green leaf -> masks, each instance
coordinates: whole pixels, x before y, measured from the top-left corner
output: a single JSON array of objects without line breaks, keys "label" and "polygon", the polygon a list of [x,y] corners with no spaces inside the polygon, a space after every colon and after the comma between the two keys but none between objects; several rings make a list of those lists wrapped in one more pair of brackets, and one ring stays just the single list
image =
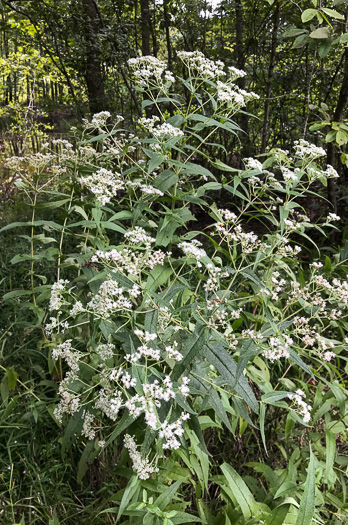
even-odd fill
[{"label": "green leaf", "polygon": [[111,443],[125,430],[138,418],[131,417],[128,413],[124,413],[120,420],[117,421],[117,424],[109,437],[106,441],[105,446],[105,448]]},{"label": "green leaf", "polygon": [[71,198],[66,198],[60,200],[52,201],[44,203],[38,203],[36,207],[40,209],[50,208],[54,208],[54,209],[62,206],[71,200],[69,199]]},{"label": "green leaf", "polygon": [[212,166],[222,171],[231,172],[239,172],[240,170],[233,168],[219,160],[215,160],[217,161],[210,161]]},{"label": "green leaf", "polygon": [[260,405],[260,431],[262,439],[263,444],[267,455],[268,455],[266,443],[265,432],[265,422],[266,406],[265,404],[261,402]]},{"label": "green leaf", "polygon": [[307,22],[311,20],[316,16],[318,11],[315,9],[306,9],[306,10],[302,12],[301,19],[303,23]]},{"label": "green leaf", "polygon": [[156,291],[159,287],[166,283],[173,272],[172,268],[168,266],[156,265],[151,271],[148,277],[146,284],[146,290],[151,293]]},{"label": "green leaf", "polygon": [[331,40],[329,39],[327,39],[320,43],[319,48],[319,56],[320,58],[324,58],[329,52],[331,48]]},{"label": "green leaf", "polygon": [[204,346],[203,351],[209,363],[213,364],[219,373],[225,380],[228,385],[242,398],[255,413],[259,414],[259,406],[253,391],[249,385],[245,377],[242,375],[236,384],[236,378],[237,364],[224,347],[216,342],[212,342]]},{"label": "green leaf", "polygon": [[81,483],[83,478],[88,470],[88,463],[92,463],[98,454],[98,449],[96,449],[94,440],[89,440],[83,452],[79,461],[77,473],[77,483]]},{"label": "green leaf", "polygon": [[215,176],[206,168],[198,164],[196,164],[188,162],[189,163],[185,163],[182,169],[183,173],[188,174],[199,175],[210,178],[214,180],[216,180]]},{"label": "green leaf", "polygon": [[340,13],[335,10],[334,10],[327,8],[321,8],[321,12],[322,11],[329,16],[336,19],[343,20],[344,20],[344,15]]},{"label": "green leaf", "polygon": [[347,143],[348,137],[347,133],[345,133],[345,132],[341,130],[337,132],[336,137],[336,141],[338,144],[340,146]]},{"label": "green leaf", "polygon": [[288,398],[288,395],[292,393],[285,391],[272,391],[262,395],[262,402],[277,406],[288,407],[287,403],[281,402],[280,401],[285,398]]},{"label": "green leaf", "polygon": [[336,132],[335,130],[330,130],[332,131],[328,132],[325,138],[325,141],[328,142],[333,142],[331,141],[335,140]]},{"label": "green leaf", "polygon": [[159,174],[156,178],[154,182],[154,186],[164,193],[172,187],[177,183],[179,179],[177,174],[171,170],[167,169],[169,170],[165,170]]},{"label": "green leaf", "polygon": [[4,227],[0,230],[0,233],[7,230],[15,228],[27,227],[28,226],[32,227],[43,226],[59,231],[63,229],[63,226],[52,221],[40,220],[36,220],[38,221],[30,222],[17,222],[9,224]]},{"label": "green leaf", "polygon": [[176,511],[176,512],[175,516],[171,518],[172,523],[175,525],[180,525],[186,523],[202,523],[202,520],[196,516],[195,515],[191,515],[187,513],[179,511]]},{"label": "green leaf", "polygon": [[101,226],[106,229],[116,231],[124,235],[125,232],[126,234],[126,230],[122,227],[112,222],[108,221],[101,221]]},{"label": "green leaf", "polygon": [[249,519],[253,515],[257,513],[257,505],[252,494],[244,481],[234,469],[228,464],[224,463],[221,467],[221,469],[226,478],[228,485],[240,507],[242,512],[245,519]]},{"label": "green leaf", "polygon": [[310,459],[307,473],[307,477],[306,481],[303,495],[301,499],[297,520],[295,525],[311,525],[314,514],[315,504],[315,475],[316,459],[311,449],[310,450]]},{"label": "green leaf", "polygon": [[133,496],[139,487],[140,483],[140,479],[137,476],[133,475],[130,479],[126,487],[121,500],[120,505],[117,516],[116,521],[119,521],[124,512],[128,507],[131,500]]},{"label": "green leaf", "polygon": [[292,348],[289,349],[290,359],[295,363],[303,370],[313,378],[314,378],[314,375],[310,368],[304,362]]},{"label": "green leaf", "polygon": [[324,121],[320,121],[322,122],[316,122],[312,124],[309,128],[310,131],[315,131],[327,126],[328,125],[330,125],[330,122]]},{"label": "green leaf", "polygon": [[296,38],[294,42],[292,47],[296,49],[303,47],[307,44],[308,40],[308,37],[307,32],[306,34],[300,35]]},{"label": "green leaf", "polygon": [[6,375],[9,389],[12,390],[14,390],[16,386],[18,375],[14,370],[12,367],[6,370]]},{"label": "green leaf", "polygon": [[327,27],[321,27],[311,32],[309,36],[314,39],[327,39],[329,36],[329,28]]},{"label": "green leaf", "polygon": [[204,123],[204,125],[208,127],[215,126],[230,132],[236,135],[235,130],[236,130],[240,131],[240,127],[235,124],[230,123],[232,122],[225,122],[223,123],[216,120],[210,117],[206,117],[206,116],[199,114],[195,113],[188,116],[188,120],[192,120]]},{"label": "green leaf", "polygon": [[331,432],[330,430],[326,430],[326,466],[325,473],[328,483],[328,480],[330,480],[332,469],[333,469],[336,452],[336,437],[335,433]]},{"label": "green leaf", "polygon": [[172,375],[174,381],[178,379],[191,365],[193,361],[199,354],[202,350],[205,342],[206,342],[206,329],[205,325],[197,324],[195,331],[191,334],[188,337],[183,345],[181,352],[183,355],[183,360],[175,366]]},{"label": "green leaf", "polygon": [[307,33],[308,32],[304,29],[296,28],[292,28],[287,31],[284,32],[282,36],[284,37],[282,38],[289,38],[296,37],[305,33]]},{"label": "green leaf", "polygon": [[343,33],[345,34],[341,35],[340,40],[341,43],[348,43],[348,33]]},{"label": "green leaf", "polygon": [[180,224],[173,219],[175,218],[166,216],[161,219],[158,225],[158,229],[156,239],[156,246],[167,246],[172,240],[174,233]]},{"label": "green leaf", "polygon": [[187,478],[181,478],[170,485],[165,491],[160,494],[154,502],[154,505],[158,507],[162,510],[164,511],[167,506],[171,502],[173,498],[180,486],[185,480]]},{"label": "green leaf", "polygon": [[274,509],[271,513],[266,519],[264,523],[266,525],[282,525],[285,523],[285,519],[288,513],[290,507],[291,506],[287,503],[280,505]]},{"label": "green leaf", "polygon": [[73,415],[70,419],[65,429],[62,440],[61,451],[62,459],[64,459],[66,451],[67,451],[80,435],[82,429],[83,423],[83,419],[82,415],[83,413],[83,409],[81,409]]},{"label": "green leaf", "polygon": [[147,149],[147,155],[151,157],[150,158],[150,160],[148,166],[148,174],[151,174],[157,167],[161,165],[166,158],[165,156],[159,153],[152,153],[151,156],[150,155],[150,154]]},{"label": "green leaf", "polygon": [[32,295],[32,291],[28,290],[15,290],[5,294],[2,298],[5,301],[12,298],[19,297],[27,295]]}]

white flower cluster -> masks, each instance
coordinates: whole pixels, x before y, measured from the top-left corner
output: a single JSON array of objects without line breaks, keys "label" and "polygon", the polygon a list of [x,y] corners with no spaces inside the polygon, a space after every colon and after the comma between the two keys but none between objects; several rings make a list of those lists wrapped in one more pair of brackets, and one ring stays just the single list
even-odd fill
[{"label": "white flower cluster", "polygon": [[233,66],[229,66],[228,69],[232,81],[236,80],[237,78],[241,78],[246,76],[246,72],[242,70],[238,69]]},{"label": "white flower cluster", "polygon": [[230,210],[224,209],[218,209],[219,213],[223,216],[224,220],[228,222],[234,222],[237,220],[237,216],[232,212]]},{"label": "white flower cluster", "polygon": [[[183,422],[189,418],[189,414],[182,413],[181,417],[170,425],[168,421],[161,422],[157,414],[156,409],[161,407],[161,401],[167,402],[176,398],[176,393],[173,388],[173,383],[168,375],[163,380],[161,385],[157,379],[150,383],[143,384],[142,387],[144,395],[136,394],[125,402],[125,406],[129,412],[133,417],[137,417],[142,413],[144,413],[145,422],[151,429],[159,432],[159,437],[166,439],[166,443],[163,444],[163,448],[179,448],[180,444],[176,437],[184,434],[184,429],[182,428]],[[178,387],[178,393],[188,397],[189,391],[188,386],[189,379],[183,376],[182,381],[182,385]]]},{"label": "white flower cluster", "polygon": [[214,61],[207,58],[205,56],[202,52],[197,51],[191,52],[183,51],[179,51],[177,54],[178,56],[189,70],[190,74],[196,73],[200,78],[211,79],[217,78],[221,76],[225,76],[226,74],[223,69],[224,67],[224,63],[220,61]]},{"label": "white flower cluster", "polygon": [[258,97],[260,96],[253,92],[248,92],[244,90],[233,84],[227,83],[222,82],[218,80],[217,83],[217,100],[223,103],[227,103],[229,107],[231,107],[234,109],[238,109],[245,106],[249,101],[260,98]]},{"label": "white flower cluster", "polygon": [[312,166],[311,165],[308,169],[308,174],[312,183],[314,181],[322,178],[331,179],[339,178],[339,176],[337,172],[331,165],[327,165],[327,167],[325,171],[320,170]]},{"label": "white flower cluster", "polygon": [[217,99],[219,102],[226,103],[233,105],[237,107],[245,107],[245,101],[243,95],[236,90],[236,86],[225,83],[218,80],[217,83]]},{"label": "white flower cluster", "polygon": [[94,114],[91,121],[91,125],[92,125],[97,128],[101,128],[104,126],[105,126],[107,119],[111,117],[111,116],[110,112],[106,111],[101,111],[101,112]]},{"label": "white flower cluster", "polygon": [[189,414],[182,412],[180,418],[173,423],[166,421],[162,424],[161,429],[159,432],[159,437],[162,439],[166,439],[166,443],[162,444],[164,449],[176,449],[180,448],[180,443],[177,437],[181,437],[184,433],[183,424],[186,420],[190,418]]},{"label": "white flower cluster", "polygon": [[280,167],[285,183],[290,183],[298,180],[298,176],[296,174],[296,169],[295,172],[283,166]]},{"label": "white flower cluster", "polygon": [[[131,310],[133,305],[129,297],[125,296],[125,291],[115,280],[109,279],[102,283],[97,294],[95,294],[87,306],[99,316],[107,319],[113,313],[119,310]],[[139,288],[135,283],[134,286],[128,290],[127,289],[128,296],[135,297],[140,294]]]},{"label": "white flower cluster", "polygon": [[81,434],[90,440],[94,439],[96,435],[96,433],[93,427],[94,427],[94,417],[91,413],[86,410],[84,410],[83,415],[83,425]]},{"label": "white flower cluster", "polygon": [[168,357],[177,361],[181,361],[183,359],[183,355],[177,350],[178,344],[175,340],[172,345],[173,346],[169,345],[165,347],[165,349],[166,352]]},{"label": "white flower cluster", "polygon": [[179,128],[173,126],[169,123],[165,122],[159,125],[158,124],[160,121],[159,117],[155,116],[149,119],[145,118],[140,118],[139,123],[146,129],[155,137],[159,140],[169,139],[171,138],[184,136],[184,132]]},{"label": "white flower cluster", "polygon": [[132,58],[127,61],[132,70],[136,81],[140,86],[148,86],[153,79],[158,83],[163,82],[163,73],[165,82],[170,82],[174,83],[175,79],[173,75],[170,71],[166,70],[166,66],[165,62],[161,61],[155,57],[147,55],[149,56],[143,56],[136,58]]},{"label": "white flower cluster", "polygon": [[148,249],[144,252],[137,253],[136,251],[126,248],[119,250],[113,249],[107,252],[99,250],[91,257],[91,262],[101,262],[105,264],[114,266],[120,271],[128,275],[135,276],[140,274],[143,269],[148,268],[153,269],[157,264],[162,265],[164,264],[164,259],[170,254],[160,251],[162,250],[151,251]]},{"label": "white flower cluster", "polygon": [[338,221],[342,219],[336,214],[334,213],[329,213],[326,219],[326,223],[331,223],[329,222]]},{"label": "white flower cluster", "polygon": [[144,245],[148,250],[153,242],[154,244],[156,240],[152,237],[148,236],[143,228],[136,226],[134,229],[127,232],[123,235],[133,244],[140,245]]},{"label": "white flower cluster", "polygon": [[285,334],[283,334],[283,341],[278,337],[269,337],[268,343],[271,348],[269,349],[265,349],[261,354],[268,359],[273,362],[280,359],[284,357],[289,359],[290,355],[289,350],[291,344],[293,344],[293,339]]},{"label": "white flower cluster", "polygon": [[137,450],[137,446],[134,438],[127,434],[126,434],[124,438],[124,444],[128,451],[130,457],[132,461],[132,467],[136,472],[139,479],[145,480],[149,478],[151,474],[158,472],[158,468],[150,464],[147,458],[143,458]]},{"label": "white flower cluster", "polygon": [[324,356],[322,356],[325,361],[329,362],[336,357],[336,354],[334,352],[330,351],[326,351],[323,355]]},{"label": "white flower cluster", "polygon": [[52,311],[59,311],[64,302],[64,298],[62,294],[65,290],[66,289],[66,285],[70,283],[68,282],[70,281],[61,279],[60,280],[53,284],[51,288],[51,293],[49,306],[49,310]]},{"label": "white flower cluster", "polygon": [[[50,317],[50,323],[45,324],[45,331],[48,336],[51,336],[54,330],[57,329],[58,332],[59,330],[63,333],[67,330],[69,329],[69,322],[65,320],[65,321],[58,322],[58,318],[52,317]],[[59,316],[61,312],[58,312]]]},{"label": "white flower cluster", "polygon": [[252,170],[263,171],[262,163],[256,159],[249,157],[250,158],[245,158],[243,159],[245,166],[246,170]]},{"label": "white flower cluster", "polygon": [[256,250],[260,248],[260,242],[257,235],[252,232],[246,233],[242,231],[241,225],[236,225],[233,229],[228,230],[223,223],[217,223],[215,226],[217,231],[221,237],[226,239],[228,241],[235,241],[241,245],[242,252],[245,254],[249,254]]},{"label": "white flower cluster", "polygon": [[62,343],[58,344],[58,346],[52,350],[52,360],[58,360],[59,357],[65,359],[68,365],[72,372],[76,372],[80,369],[78,363],[81,354],[72,348],[72,340],[70,339]]},{"label": "white flower cluster", "polygon": [[[112,421],[116,421],[120,409],[121,409],[123,402],[122,398],[122,394],[119,390],[115,390],[111,393],[106,392],[104,389],[101,389],[97,400],[94,405],[94,408],[102,410],[106,416],[110,418]],[[127,384],[128,379],[127,374],[124,379],[123,383]],[[137,382],[133,382],[129,387],[134,387]]]},{"label": "white flower cluster", "polygon": [[294,146],[296,154],[301,158],[304,158],[308,160],[312,160],[327,155],[324,149],[308,142],[302,139],[298,141],[294,141]]},{"label": "white flower cluster", "polygon": [[337,172],[331,165],[327,165],[327,169],[323,172],[327,179],[334,178],[339,178],[339,176]]},{"label": "white flower cluster", "polygon": [[78,411],[80,406],[80,402],[79,397],[75,394],[70,392],[66,389],[64,379],[59,386],[59,391],[60,401],[58,405],[54,410],[54,415],[58,422],[62,424],[63,416],[64,414],[73,415]]},{"label": "white flower cluster", "polygon": [[219,286],[219,278],[224,277],[228,277],[230,273],[226,272],[223,272],[222,269],[209,263],[207,266],[207,271],[208,269],[209,276],[207,280],[203,286],[204,290],[208,291],[215,292],[218,290]]},{"label": "white flower cluster", "polygon": [[100,358],[104,361],[113,357],[115,349],[115,345],[110,343],[106,344],[99,344],[95,350],[98,355],[99,353]]},{"label": "white flower cluster", "polygon": [[81,301],[76,301],[71,310],[70,311],[70,315],[74,317],[80,313],[81,313],[86,310],[85,309]]},{"label": "white flower cluster", "polygon": [[298,408],[300,415],[302,415],[304,423],[308,423],[310,421],[311,417],[310,413],[312,409],[312,407],[305,402],[303,398],[305,397],[305,393],[302,390],[298,389],[295,394],[292,393],[288,394],[289,399],[290,399],[294,402],[295,402]]},{"label": "white flower cluster", "polygon": [[97,200],[100,204],[104,205],[111,201],[111,199],[117,195],[118,190],[121,190],[125,188],[125,183],[121,179],[119,174],[115,174],[109,170],[101,167],[98,171],[93,174],[86,177],[80,178],[81,184],[87,188],[95,195]]},{"label": "white flower cluster", "polygon": [[157,334],[152,334],[148,332],[144,332],[141,330],[135,330],[134,333],[142,342],[143,344],[137,348],[135,353],[126,355],[125,358],[128,361],[135,363],[143,357],[159,361],[160,357],[160,349],[147,346],[148,343],[153,341],[157,338]]},{"label": "white flower cluster", "polygon": [[162,191],[150,185],[143,184],[139,182],[129,182],[128,181],[127,186],[135,188],[139,188],[142,193],[149,195],[157,195],[162,196],[164,195]]},{"label": "white flower cluster", "polygon": [[203,244],[197,240],[194,239],[192,242],[187,242],[185,241],[177,245],[184,252],[186,256],[196,259],[197,265],[198,267],[202,267],[202,263],[201,265],[200,260],[201,259],[207,255],[204,249],[199,248]]}]

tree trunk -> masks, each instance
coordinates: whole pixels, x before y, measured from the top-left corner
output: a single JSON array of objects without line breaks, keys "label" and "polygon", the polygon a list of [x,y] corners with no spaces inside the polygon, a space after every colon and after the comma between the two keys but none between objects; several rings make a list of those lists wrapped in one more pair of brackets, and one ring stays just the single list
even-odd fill
[{"label": "tree trunk", "polygon": [[168,67],[171,72],[172,70],[172,52],[170,36],[170,19],[168,9],[168,0],[164,0],[163,3],[164,23],[165,27],[166,39],[167,48],[168,62]]},{"label": "tree trunk", "polygon": [[[337,104],[333,117],[333,122],[339,122],[341,119],[347,107],[348,101],[348,49],[346,46],[344,53],[345,57],[344,74],[343,80],[341,86]],[[336,183],[335,179],[328,179],[328,199],[331,203],[333,207],[335,213],[337,213],[337,204]],[[327,151],[327,163],[335,167],[337,166],[336,159],[336,153],[334,144],[329,141]]]},{"label": "tree trunk", "polygon": [[277,39],[280,20],[280,12],[281,4],[280,0],[277,0],[276,8],[274,14],[274,20],[271,41],[270,61],[268,71],[268,78],[266,88],[266,97],[264,109],[264,121],[263,125],[262,136],[261,153],[264,153],[267,145],[268,137],[269,122],[270,106],[270,100],[272,89],[272,84],[273,80],[275,63],[276,55]]},{"label": "tree trunk", "polygon": [[142,22],[141,26],[142,30],[142,56],[151,55],[150,46],[151,22],[150,18],[149,1],[147,0],[140,0],[141,14],[141,18]]},{"label": "tree trunk", "polygon": [[105,96],[104,79],[102,74],[100,45],[99,40],[99,29],[100,23],[99,19],[98,8],[94,0],[83,0],[83,2],[85,13],[85,31],[86,53],[86,69],[85,76],[87,87],[89,103],[91,113],[96,113],[101,111],[107,109],[107,101]]},{"label": "tree trunk", "polygon": [[[348,105],[348,47],[345,47],[344,54],[344,68],[343,79],[335,111],[333,117],[333,122],[340,122]],[[335,179],[328,179],[328,199],[332,205],[335,213],[337,213],[337,196]],[[335,167],[336,163],[336,155],[334,143],[329,142],[327,152],[327,163]],[[345,30],[348,31],[348,7],[346,10],[346,17]]]}]

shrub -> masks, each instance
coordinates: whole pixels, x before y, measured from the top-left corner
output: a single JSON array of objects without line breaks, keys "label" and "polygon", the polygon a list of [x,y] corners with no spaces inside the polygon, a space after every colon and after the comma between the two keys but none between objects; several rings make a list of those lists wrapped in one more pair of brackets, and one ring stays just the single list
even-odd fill
[{"label": "shrub", "polygon": [[[17,255],[12,262],[31,261],[31,289],[10,292],[5,299],[15,301],[22,295],[32,295],[31,307],[39,318],[32,328],[43,326],[50,371],[59,381],[59,402],[52,413],[58,425],[65,425],[61,447],[66,451],[74,442],[85,443],[77,477],[81,481],[91,461],[100,455],[106,457],[114,442],[125,444],[115,473],[130,480],[114,500],[119,506],[103,511],[129,517],[124,523],[313,523],[344,523],[344,444],[336,445],[336,436],[345,439],[346,395],[342,379],[348,340],[345,336],[348,285],[340,273],[340,263],[311,261],[309,246],[316,248],[312,232],[325,236],[339,218],[331,213],[315,224],[305,211],[311,184],[338,176],[332,166],[322,167],[323,149],[302,140],[289,147],[291,152],[273,148],[263,161],[246,158],[240,171],[219,160],[224,147],[214,140],[218,132],[237,135],[242,131],[233,119],[248,102],[259,97],[240,89],[234,81],[245,73],[207,59],[200,53],[179,53],[188,77],[175,79],[162,62],[152,56],[129,60],[147,115],[140,119],[135,134],[121,127],[121,117],[110,126],[110,114],[104,111],[85,123],[81,134],[75,129],[72,142],[58,141],[62,150],[58,156],[49,152],[9,161],[10,166],[30,166],[17,184],[28,194],[34,211],[30,222],[10,225],[5,228],[31,227],[30,255]],[[44,276],[46,263],[59,262],[55,284],[37,286],[37,265]],[[233,456],[234,439],[246,451],[250,443],[252,464]],[[50,209],[55,217],[36,220],[35,213]],[[219,446],[223,447],[225,463],[220,460]],[[266,482],[254,482],[260,472]],[[49,298],[48,315],[44,306]]]}]

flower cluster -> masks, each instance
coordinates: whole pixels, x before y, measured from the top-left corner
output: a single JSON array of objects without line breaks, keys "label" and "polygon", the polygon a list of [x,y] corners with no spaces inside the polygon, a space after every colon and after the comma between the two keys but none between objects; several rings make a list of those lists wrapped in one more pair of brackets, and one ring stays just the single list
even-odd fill
[{"label": "flower cluster", "polygon": [[311,418],[311,414],[310,413],[312,409],[313,408],[304,401],[305,394],[302,390],[298,389],[295,394],[291,393],[288,394],[288,398],[292,400],[296,405],[299,412],[302,416],[305,423],[309,422]]},{"label": "flower cluster", "polygon": [[131,310],[133,306],[131,299],[137,297],[139,294],[139,288],[136,284],[131,288],[126,291],[113,279],[109,278],[101,284],[98,293],[94,295],[87,305],[87,307],[100,317],[107,318],[113,313],[120,310]]},{"label": "flower cluster", "polygon": [[159,140],[162,140],[176,137],[180,137],[184,135],[184,132],[179,128],[175,127],[169,123],[165,122],[159,125],[160,119],[156,116],[152,116],[154,117],[148,119],[146,118],[142,118],[138,121],[142,126],[150,132],[153,136]]},{"label": "flower cluster", "polygon": [[165,82],[174,82],[175,80],[174,76],[170,71],[166,70],[166,64],[155,57],[151,56],[143,56],[136,58],[132,58],[127,61],[132,70],[136,81],[140,86],[147,86],[154,80],[158,83],[163,82],[163,73]]},{"label": "flower cluster", "polygon": [[178,246],[185,254],[188,258],[193,258],[196,260],[197,264],[198,267],[202,267],[200,260],[201,259],[205,257],[207,255],[204,249],[203,249],[199,247],[203,244],[199,241],[194,239],[192,242],[188,242],[184,241],[184,242],[178,244]]},{"label": "flower cluster", "polygon": [[96,200],[102,205],[104,205],[111,201],[111,199],[117,195],[118,190],[121,190],[125,188],[125,182],[121,179],[119,174],[115,174],[109,170],[101,168],[93,174],[86,177],[80,179],[81,184],[87,188],[96,196]]},{"label": "flower cluster", "polygon": [[283,334],[283,340],[278,337],[269,337],[268,343],[270,348],[264,350],[262,355],[268,359],[273,362],[282,358],[290,358],[289,348],[293,343],[293,339],[285,334]]},{"label": "flower cluster", "polygon": [[66,290],[66,285],[70,283],[68,282],[70,281],[61,279],[60,280],[53,284],[51,288],[51,294],[49,306],[49,310],[52,311],[59,311],[64,302],[63,292]]},{"label": "flower cluster", "polygon": [[221,76],[225,76],[226,74],[224,71],[224,63],[220,61],[214,61],[207,58],[205,56],[202,52],[197,51],[191,52],[183,51],[179,51],[177,54],[182,61],[188,69],[190,71],[191,75],[196,74],[201,78],[212,79],[217,78]]},{"label": "flower cluster", "polygon": [[124,438],[124,444],[128,451],[131,459],[133,468],[136,472],[139,479],[145,480],[149,478],[152,473],[158,472],[158,468],[150,464],[147,458],[143,458],[139,452],[138,452],[136,443],[133,437],[127,434],[126,434]]},{"label": "flower cluster", "polygon": [[156,243],[154,238],[147,235],[145,230],[142,228],[138,226],[137,225],[134,229],[129,231],[125,233],[125,237],[133,244],[138,245],[143,245],[148,249],[150,248],[152,243]]},{"label": "flower cluster", "polygon": [[297,156],[304,159],[311,160],[311,161],[315,159],[327,155],[324,149],[308,142],[302,139],[299,140],[294,142],[294,148]]}]

